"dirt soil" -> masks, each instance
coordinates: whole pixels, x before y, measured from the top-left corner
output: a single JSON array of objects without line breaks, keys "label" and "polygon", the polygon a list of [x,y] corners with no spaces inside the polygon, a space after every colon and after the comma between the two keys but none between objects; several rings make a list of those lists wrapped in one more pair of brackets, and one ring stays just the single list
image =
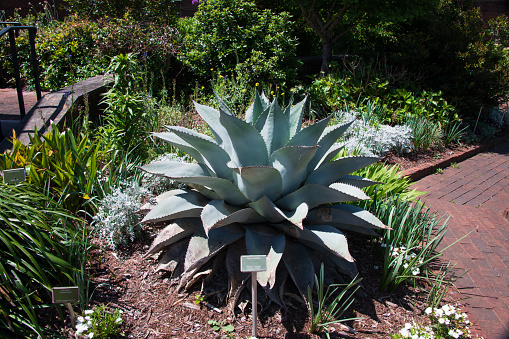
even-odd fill
[{"label": "dirt soil", "polygon": [[[200,280],[187,292],[177,291],[177,282],[164,272],[156,272],[156,259],[143,257],[158,229],[147,229],[142,239],[124,249],[113,251],[95,250],[91,268],[94,293],[92,304],[107,303],[111,309],[117,308],[123,311],[123,332],[126,338],[250,338],[252,333],[251,304],[248,290],[237,307],[232,310],[226,303],[227,285],[226,275],[216,275],[214,281]],[[390,338],[392,334],[398,332],[406,322],[417,322],[426,324],[428,320],[424,315],[426,292],[418,287],[400,287],[396,293],[380,291],[379,286],[383,261],[368,238],[354,234],[348,234],[350,253],[356,259],[362,281],[363,288],[358,291],[353,305],[347,317],[355,317],[359,319],[331,326],[331,338]],[[258,322],[258,338],[321,338],[317,335],[309,334],[310,319],[307,308],[296,292],[285,295],[286,309],[268,301],[264,296],[264,291],[259,289]],[[386,156],[384,162],[391,164],[399,164],[404,170],[427,162],[439,161],[442,156],[466,150],[470,147],[463,147],[398,156],[393,154]],[[210,319],[224,325],[233,325],[234,332],[216,331],[207,323]],[[455,304],[457,295],[451,288],[444,299]],[[68,327],[66,336],[73,336],[73,331]],[[200,294],[204,299],[198,302]]]}]

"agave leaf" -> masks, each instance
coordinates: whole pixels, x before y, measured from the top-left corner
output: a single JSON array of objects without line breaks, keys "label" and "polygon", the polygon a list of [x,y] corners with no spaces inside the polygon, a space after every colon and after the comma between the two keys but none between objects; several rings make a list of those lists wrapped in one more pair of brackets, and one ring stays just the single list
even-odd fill
[{"label": "agave leaf", "polygon": [[312,289],[314,285],[314,270],[312,260],[306,247],[303,245],[290,239],[286,239],[286,241],[283,260],[287,269],[295,284],[299,290],[304,300],[307,300],[307,294],[308,286]]},{"label": "agave leaf", "polygon": [[224,113],[220,111],[219,118],[219,122],[227,133],[227,135],[223,136],[223,144],[221,145],[230,156],[231,160],[239,166],[254,166],[267,164],[268,158],[267,147],[263,138],[255,127],[236,117]]},{"label": "agave leaf", "polygon": [[283,211],[276,206],[272,201],[265,196],[254,202],[249,204],[256,212],[267,220],[271,223],[278,223],[286,220],[300,228],[304,227],[303,226],[303,221],[306,217],[308,212],[308,206],[304,203],[300,205],[295,209],[289,212]]},{"label": "agave leaf", "polygon": [[346,157],[340,158],[332,162],[324,163],[310,174],[305,183],[315,183],[327,186],[335,182],[350,173],[374,163],[380,159],[378,157],[364,156],[350,156]]},{"label": "agave leaf", "polygon": [[183,219],[177,219],[173,222],[169,224],[162,230],[159,233],[146,253],[145,256],[146,257],[153,254],[158,252],[163,249],[181,240],[194,234],[196,230],[201,223],[199,218],[185,218]]},{"label": "agave leaf", "polygon": [[196,191],[189,190],[169,197],[160,202],[145,216],[141,222],[157,222],[180,218],[195,217],[199,217],[204,206],[208,203],[208,199]]},{"label": "agave leaf", "polygon": [[282,190],[281,195],[285,195],[296,190],[304,180],[306,176],[307,166],[309,162],[313,157],[316,152],[317,146],[292,146],[279,149],[269,156],[269,165],[279,171],[282,179]]},{"label": "agave leaf", "polygon": [[203,158],[202,154],[192,145],[187,142],[177,135],[173,133],[164,132],[162,133],[152,133],[157,137],[162,139],[174,146],[182,150],[186,153],[193,157],[196,161],[204,170],[208,175],[214,175],[212,168],[207,166],[207,160]]},{"label": "agave leaf", "polygon": [[317,168],[321,163],[330,161],[331,159],[325,162],[325,157],[329,154],[333,153],[335,151],[330,149],[338,140],[343,134],[350,126],[354,121],[348,123],[337,125],[330,126],[326,127],[321,136],[317,145],[321,146],[317,151],[314,158],[310,163],[308,169],[308,173],[310,173]]},{"label": "agave leaf", "polygon": [[201,216],[202,224],[207,235],[210,229],[219,227],[234,223],[240,223],[245,222],[250,219],[254,219],[260,216],[251,208],[241,208],[234,206],[225,204],[223,200],[212,200],[204,207]]},{"label": "agave leaf", "polygon": [[373,181],[369,179],[360,176],[350,175],[346,175],[336,182],[339,183],[343,183],[351,185],[360,188],[368,187],[377,184],[382,184],[381,182]]},{"label": "agave leaf", "polygon": [[[304,112],[305,104],[307,100],[307,94],[304,99],[292,107],[290,102],[289,106],[290,108],[287,114],[287,118],[289,123],[289,129],[290,133],[289,137],[291,138],[297,133],[301,130],[303,115],[304,117]],[[287,112],[285,109],[285,113]]]},{"label": "agave leaf", "polygon": [[199,227],[191,238],[186,255],[184,267],[184,271],[188,272],[199,269],[204,264],[226,246],[243,237],[245,232],[243,228],[237,224],[231,224],[223,227],[210,230],[207,237],[203,228]]},{"label": "agave leaf", "polygon": [[246,112],[245,121],[252,125],[257,121],[259,117],[268,106],[267,102],[262,99],[257,90],[255,92],[255,97],[254,101],[248,108]]},{"label": "agave leaf", "polygon": [[185,190],[177,189],[173,190],[167,191],[161,194],[154,198],[152,198],[139,208],[139,209],[136,213],[146,214],[156,206],[163,200],[171,196],[172,196],[186,192]]},{"label": "agave leaf", "polygon": [[356,201],[370,199],[364,192],[357,188],[346,184],[333,184],[329,187],[316,184],[306,184],[294,192],[282,198],[275,202],[276,205],[286,210],[293,210],[302,203],[306,203],[309,207],[311,209],[320,205],[330,203],[337,203],[351,201]]},{"label": "agave leaf", "polygon": [[143,170],[149,173],[157,175],[161,175],[172,179],[176,178],[185,177],[206,177],[210,176],[210,172],[202,165],[169,160],[165,160],[163,161],[156,161],[140,167]]},{"label": "agave leaf", "polygon": [[229,115],[234,115],[234,114],[230,109],[227,104],[223,101],[215,91],[213,91],[215,97],[218,103],[219,107],[219,109]]},{"label": "agave leaf", "polygon": [[169,135],[176,134],[181,139],[191,145],[199,152],[204,164],[214,172],[219,177],[231,180],[232,178],[232,170],[225,165],[231,160],[229,156],[212,138],[196,132],[192,130],[176,126],[167,126],[166,128],[174,133],[156,133],[155,135],[162,139],[167,140],[165,138]]},{"label": "agave leaf", "polygon": [[316,123],[310,125],[306,127],[301,130],[296,134],[287,142],[285,146],[314,146],[318,144],[319,139],[330,120],[332,116],[331,115],[326,118]]},{"label": "agave leaf", "polygon": [[253,255],[265,255],[267,258],[267,270],[262,272],[257,272],[257,280],[260,285],[265,288],[268,284],[270,290],[273,288],[276,281],[276,271],[283,254],[285,247],[285,236],[271,228],[258,225],[251,226],[246,226],[246,234],[245,238],[248,254]]},{"label": "agave leaf", "polygon": [[222,178],[202,176],[202,177],[197,176],[195,177],[173,177],[174,180],[182,183],[187,184],[198,185],[203,186],[211,190],[216,193],[220,200],[224,200],[229,203],[237,205],[241,205],[245,204],[249,202],[248,198],[240,191],[238,187],[228,180]]},{"label": "agave leaf", "polygon": [[239,190],[251,201],[256,201],[265,195],[269,197],[269,199],[276,199],[280,197],[282,189],[282,179],[279,171],[274,168],[266,166],[252,167],[232,167],[236,165],[230,162],[229,166],[231,166],[234,173],[234,181]]},{"label": "agave leaf", "polygon": [[380,229],[391,229],[383,224],[379,219],[369,212],[359,207],[351,205],[341,204],[331,206],[315,208],[309,212],[306,221],[311,223],[315,223],[319,220],[321,224],[329,224],[337,227],[341,227],[341,225],[349,225],[363,228]]},{"label": "agave leaf", "polygon": [[280,148],[288,141],[289,137],[289,128],[287,119],[276,99],[270,104],[269,108],[268,113],[263,123],[263,127],[260,132],[265,142],[269,155],[276,150]]},{"label": "agave leaf", "polygon": [[[228,132],[219,122],[219,118],[220,114],[219,111],[211,107],[199,104],[194,101],[194,105],[197,112],[209,126],[214,136],[214,138],[219,145],[222,146],[224,142],[223,138],[229,139]],[[229,153],[227,149],[225,150]]]},{"label": "agave leaf", "polygon": [[[308,173],[312,172],[315,169],[319,167],[324,163],[327,163],[331,161],[343,150],[345,146],[338,144],[334,144],[329,150],[318,163],[313,169],[308,168]],[[312,159],[315,160],[316,158]]]},{"label": "agave leaf", "polygon": [[343,233],[330,225],[311,225],[304,228],[302,232],[302,240],[309,241],[314,243],[327,250],[334,255],[350,262],[355,261],[349,252],[347,240]]},{"label": "agave leaf", "polygon": [[[183,261],[184,255],[188,245],[190,239],[184,239],[172,244],[162,255],[159,259],[158,263],[158,267],[156,268],[156,272],[164,270],[170,272],[174,272],[180,262]],[[196,224],[199,225],[199,220]]]}]

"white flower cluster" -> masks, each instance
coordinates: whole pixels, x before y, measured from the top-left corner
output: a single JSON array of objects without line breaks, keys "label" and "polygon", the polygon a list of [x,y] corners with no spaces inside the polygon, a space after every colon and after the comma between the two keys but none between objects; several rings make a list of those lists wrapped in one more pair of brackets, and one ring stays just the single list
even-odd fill
[{"label": "white flower cluster", "polygon": [[[421,258],[416,260],[417,254],[408,249],[400,244],[400,247],[395,247],[389,246],[391,258],[394,259],[401,257],[402,263],[401,270],[404,270],[411,266],[412,275],[416,276],[421,272],[419,267],[423,265],[423,261]],[[382,247],[387,247],[387,244],[381,244]]]},{"label": "white flower cluster", "polygon": [[399,333],[402,338],[421,339],[430,339],[435,338],[434,332],[433,331],[431,327],[427,326],[425,327],[419,324],[413,323],[414,324],[406,323],[404,327],[399,331]]},{"label": "white flower cluster", "polygon": [[76,333],[75,332],[76,337],[77,337],[86,333],[86,339],[87,338],[93,338],[94,334],[93,332],[87,333],[86,332],[92,327],[92,319],[90,315],[95,311],[92,310],[87,310],[84,312],[86,316],[84,317],[81,316],[77,318]]},{"label": "white flower cluster", "polygon": [[437,324],[437,329],[442,333],[447,333],[449,337],[457,339],[458,338],[470,338],[470,332],[468,328],[469,322],[467,314],[461,313],[458,309],[451,305],[445,305],[440,308],[433,308],[429,307],[424,311],[430,317],[433,322]]},{"label": "white flower cluster", "polygon": [[106,240],[110,248],[114,249],[121,244],[127,243],[129,239],[134,241],[136,228],[141,219],[140,215],[136,213],[141,205],[142,197],[148,193],[146,189],[143,188],[133,181],[129,182],[124,182],[110,194],[106,195],[100,204],[98,213],[93,218],[92,224],[99,232],[100,236]]},{"label": "white flower cluster", "polygon": [[356,150],[364,155],[373,155],[382,156],[391,150],[399,153],[405,153],[413,150],[412,135],[412,131],[410,127],[403,125],[392,126],[375,123],[370,119],[357,119],[356,113],[350,112],[341,112],[337,114],[339,122],[346,122],[356,120],[344,135],[345,143],[345,148],[351,151]]}]

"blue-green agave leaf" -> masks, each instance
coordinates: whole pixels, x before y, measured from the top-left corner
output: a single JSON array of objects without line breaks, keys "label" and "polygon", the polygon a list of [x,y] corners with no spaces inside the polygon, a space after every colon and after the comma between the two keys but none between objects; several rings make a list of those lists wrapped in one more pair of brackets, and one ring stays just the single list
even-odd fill
[{"label": "blue-green agave leaf", "polygon": [[346,184],[333,184],[329,187],[317,184],[306,184],[294,192],[276,201],[275,204],[279,207],[286,210],[293,210],[302,203],[306,203],[309,207],[311,209],[323,204],[338,203],[352,201],[367,200],[369,198],[364,192],[357,188]]},{"label": "blue-green agave leaf", "polygon": [[341,204],[331,206],[315,208],[309,212],[306,222],[315,223],[320,220],[322,224],[327,224],[341,228],[341,225],[349,225],[358,227],[362,227],[374,229],[391,229],[385,225],[375,216],[369,212],[357,206]]},{"label": "blue-green agave leaf", "polygon": [[268,156],[267,147],[263,138],[255,127],[234,116],[228,115],[220,111],[219,121],[222,127],[229,133],[223,137],[223,144],[222,146],[229,155],[232,161],[236,163],[238,167],[247,166],[262,166],[267,164]]},{"label": "blue-green agave leaf", "polygon": [[[272,200],[278,199],[281,195],[282,187],[282,179],[279,171],[274,168],[266,166],[261,166],[257,167],[232,167],[234,174],[234,182],[240,191],[251,201],[256,201],[265,195]],[[230,163],[229,166],[233,166],[236,164]]]},{"label": "blue-green agave leaf", "polygon": [[[344,150],[344,145],[336,144],[329,149],[329,151],[319,160],[318,164],[312,166],[314,166],[315,167],[308,166],[308,175],[317,168],[321,166],[323,163],[327,163],[331,161],[340,153],[343,148]],[[310,164],[316,160],[317,160],[316,155],[310,162]],[[319,148],[320,152],[323,148]]]},{"label": "blue-green agave leaf", "polygon": [[245,118],[246,122],[252,125],[257,121],[260,116],[268,106],[268,103],[262,99],[257,90],[255,92],[255,98],[253,103],[247,109]]},{"label": "blue-green agave leaf", "polygon": [[310,125],[306,127],[301,130],[296,134],[287,142],[285,146],[314,146],[318,144],[319,139],[330,120],[332,116],[327,117],[318,122]]},{"label": "blue-green agave leaf", "polygon": [[289,211],[283,211],[276,206],[272,201],[265,196],[258,200],[249,204],[255,211],[271,223],[277,223],[281,222],[285,220],[300,228],[304,227],[303,226],[303,221],[306,217],[309,209],[307,205],[303,203],[298,206],[293,210]]},{"label": "blue-green agave leaf", "polygon": [[203,228],[199,227],[191,238],[186,254],[184,266],[184,271],[187,272],[198,269],[223,248],[228,245],[243,237],[245,233],[245,230],[237,224],[231,224],[226,226],[210,230],[207,237]]},{"label": "blue-green agave leaf", "polygon": [[315,243],[324,248],[337,257],[353,262],[354,260],[350,253],[349,254],[347,239],[343,233],[332,226],[328,225],[310,225],[306,226],[302,232],[302,239],[308,241]]},{"label": "blue-green agave leaf", "polygon": [[379,157],[367,156],[349,156],[340,158],[332,162],[323,163],[320,167],[313,171],[307,178],[306,183],[315,183],[327,186],[337,181],[350,173],[358,170],[379,161]]},{"label": "blue-green agave leaf", "polygon": [[158,233],[157,237],[155,238],[145,256],[148,256],[152,254],[156,253],[173,244],[185,238],[190,236],[195,233],[196,229],[200,226],[200,219],[196,218],[186,218],[182,219],[177,219],[168,225]]},{"label": "blue-green agave leaf", "polygon": [[[174,180],[185,184],[195,185],[199,185],[207,188],[211,190],[216,193],[220,200],[224,200],[228,203],[236,205],[242,205],[248,203],[249,199],[237,188],[237,186],[228,180],[222,178],[202,176],[196,176],[194,177],[173,177]],[[202,189],[198,188],[196,189],[200,191]],[[208,193],[204,195],[209,196]]]},{"label": "blue-green agave leaf", "polygon": [[260,132],[265,142],[269,155],[276,150],[280,148],[288,141],[289,137],[289,128],[287,119],[276,99],[270,104],[268,113],[264,122],[263,127]]},{"label": "blue-green agave leaf", "polygon": [[[211,107],[199,104],[194,101],[195,108],[197,112],[209,126],[214,136],[214,138],[219,145],[222,146],[224,142],[223,138],[229,139],[228,133],[223,126],[219,123],[220,112],[217,110]],[[224,149],[228,152],[229,154],[228,149]]]},{"label": "blue-green agave leaf", "polygon": [[260,216],[251,208],[242,208],[235,206],[225,204],[223,200],[212,200],[204,207],[201,214],[201,218],[205,232],[208,233],[212,229],[234,223],[241,223],[246,222],[249,220],[256,220],[260,221]]},{"label": "blue-green agave leaf", "polygon": [[161,201],[145,216],[141,222],[157,222],[170,220],[180,218],[195,217],[199,217],[204,206],[208,203],[208,199],[196,191],[186,190],[185,192],[171,196]]},{"label": "blue-green agave leaf", "polygon": [[307,174],[307,166],[309,162],[313,157],[316,152],[317,146],[291,146],[289,147],[285,147],[278,150],[271,154],[269,158],[269,165],[279,171],[282,179],[282,190],[281,194],[285,195],[296,190],[304,180]]},{"label": "blue-green agave leaf", "polygon": [[350,175],[346,175],[336,182],[339,183],[343,183],[351,185],[360,188],[368,187],[377,184],[381,184],[381,182],[372,181],[372,180],[360,176]]},{"label": "blue-green agave leaf", "polygon": [[288,238],[286,240],[284,255],[283,258],[286,268],[300,292],[302,297],[307,301],[307,293],[308,287],[313,289],[315,272],[314,271],[313,263],[308,251],[305,246]]},{"label": "blue-green agave leaf", "polygon": [[164,160],[162,161],[156,161],[140,167],[143,170],[147,172],[152,174],[164,176],[172,179],[186,177],[210,177],[209,172],[203,165],[192,163],[188,163],[171,160]]},{"label": "blue-green agave leaf", "polygon": [[213,91],[215,97],[218,103],[219,109],[227,114],[231,115],[235,115],[234,114],[230,109],[227,104],[223,101],[215,91]]},{"label": "blue-green agave leaf", "polygon": [[263,225],[254,225],[252,226],[246,226],[246,236],[245,234],[246,247],[249,255],[265,255],[267,259],[267,270],[262,272],[257,272],[257,280],[260,285],[264,287],[268,285],[270,290],[274,287],[276,280],[276,271],[283,254],[285,247],[285,235],[277,232],[273,229]]},{"label": "blue-green agave leaf", "polygon": [[[203,164],[210,168],[219,177],[231,180],[232,178],[232,173],[230,168],[228,168],[226,164],[230,161],[229,155],[211,138],[207,136],[186,128],[174,126],[167,126],[168,130],[173,132],[186,142],[194,147],[200,154],[203,160]],[[155,135],[161,137],[161,133],[156,133]],[[169,135],[173,133],[165,133]]]},{"label": "blue-green agave leaf", "polygon": [[289,109],[285,110],[285,114],[287,114],[287,118],[289,123],[289,129],[290,133],[289,137],[291,138],[297,134],[301,129],[305,109],[305,104],[307,100],[307,95],[304,99],[295,105],[291,106],[291,102],[288,107]]},{"label": "blue-green agave leaf", "polygon": [[[331,160],[325,161],[326,156],[334,151],[330,152],[332,147],[349,127],[354,121],[348,123],[335,125],[326,127],[321,136],[317,145],[321,146],[315,155],[314,159],[309,163],[308,173],[312,172],[315,169],[323,162],[327,162]],[[334,154],[334,156],[338,153]]]}]

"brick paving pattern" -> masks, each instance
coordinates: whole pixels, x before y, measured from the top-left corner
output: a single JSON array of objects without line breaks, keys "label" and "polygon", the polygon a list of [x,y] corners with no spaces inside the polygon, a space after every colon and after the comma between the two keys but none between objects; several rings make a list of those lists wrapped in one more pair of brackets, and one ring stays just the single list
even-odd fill
[{"label": "brick paving pattern", "polygon": [[428,193],[421,198],[425,204],[440,215],[449,215],[449,228],[443,242],[443,248],[457,241],[459,241],[444,251],[443,260],[456,264],[459,273],[470,270],[455,283],[460,298],[468,298],[462,301],[469,316],[474,323],[473,333],[492,339],[509,339],[509,220],[507,216],[509,212],[509,141],[491,150],[481,153],[456,165],[446,168],[442,174],[433,174],[418,180],[412,187]]}]

